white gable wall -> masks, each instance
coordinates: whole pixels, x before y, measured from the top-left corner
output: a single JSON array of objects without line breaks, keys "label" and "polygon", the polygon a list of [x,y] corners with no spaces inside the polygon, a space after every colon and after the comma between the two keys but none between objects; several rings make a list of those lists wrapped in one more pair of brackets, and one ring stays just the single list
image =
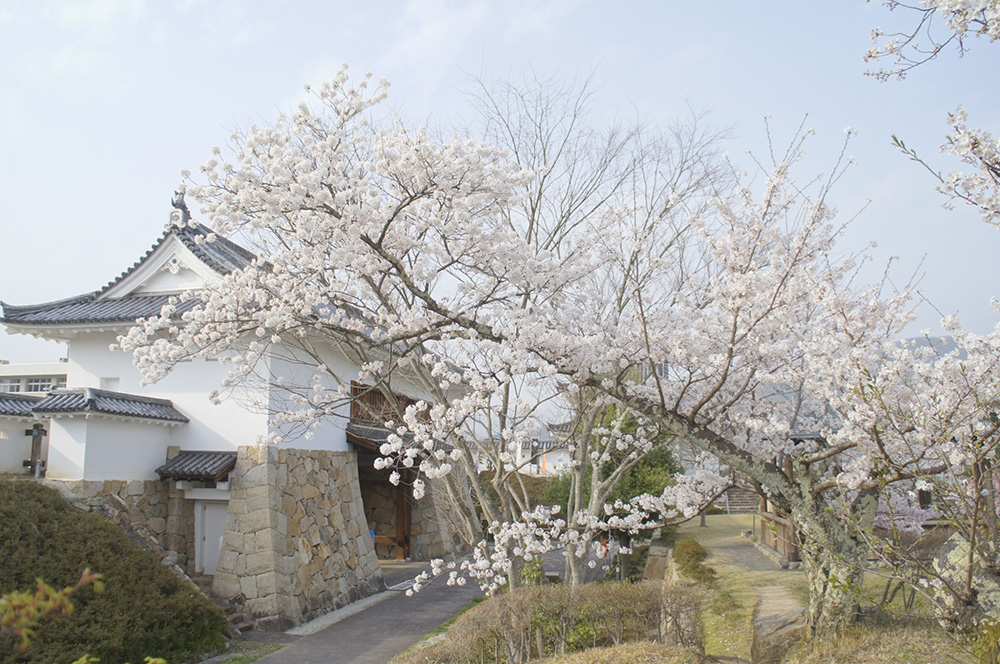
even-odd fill
[{"label": "white gable wall", "polygon": [[152,275],[140,286],[132,292],[136,293],[169,293],[204,287],[204,279],[194,271],[187,268],[180,268],[173,272],[169,270],[162,270]]},{"label": "white gable wall", "polygon": [[[350,406],[345,403],[338,411],[337,416],[325,418],[319,429],[313,430],[311,439],[302,436],[285,439],[284,446],[300,449],[314,449],[336,451],[346,451],[351,448],[347,445],[345,428],[350,416]],[[295,361],[295,354],[286,348],[272,350],[270,365],[273,374],[282,378],[290,385],[307,385],[311,383],[311,378],[317,373],[312,360],[300,362]],[[358,368],[337,349],[331,349],[324,359],[325,364],[348,384],[358,376]],[[275,387],[270,390],[269,407],[275,411],[284,408],[288,392]],[[322,383],[328,389],[336,389],[334,382],[326,375]],[[272,433],[280,433],[276,430],[272,429]]]},{"label": "white gable wall", "polygon": [[[229,366],[215,361],[196,360],[181,365],[159,382],[143,386],[141,373],[132,365],[132,355],[108,349],[116,341],[117,333],[93,333],[74,338],[69,345],[68,378],[70,385],[99,387],[127,393],[171,400],[175,408],[189,418],[190,422],[178,428],[171,429],[173,444],[187,450],[235,451],[239,445],[251,445],[267,432],[267,416],[259,406],[256,412],[247,409],[255,395],[249,394],[227,399],[217,406],[209,400],[210,393],[219,388]],[[256,395],[255,401],[263,401],[265,395],[261,392]]]},{"label": "white gable wall", "polygon": [[133,293],[169,293],[204,287],[207,282],[217,280],[218,275],[189,250],[184,244],[174,236],[170,236],[147,257],[133,272],[102,295],[101,299],[117,298]]}]

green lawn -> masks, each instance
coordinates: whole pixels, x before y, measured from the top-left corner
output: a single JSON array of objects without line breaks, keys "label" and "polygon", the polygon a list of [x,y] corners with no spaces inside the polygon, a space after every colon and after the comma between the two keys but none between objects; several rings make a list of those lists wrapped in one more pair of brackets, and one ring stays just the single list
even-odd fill
[{"label": "green lawn", "polygon": [[[703,618],[705,625],[706,652],[711,655],[750,658],[752,612],[758,598],[758,589],[768,586],[783,586],[805,606],[809,603],[805,572],[768,566],[764,569],[748,569],[761,564],[751,539],[741,537],[741,532],[753,528],[753,515],[709,515],[704,529],[696,518],[680,527],[678,537],[688,535],[698,540],[710,552],[706,564],[718,570],[718,582],[703,598]],[[876,626],[860,626],[831,643],[801,647],[787,659],[787,663],[818,664],[822,662],[867,663],[873,664],[970,662],[969,653],[949,638],[933,621],[907,617]],[[885,583],[883,578],[868,574],[863,583],[863,602],[880,601]],[[903,613],[901,597],[897,597],[891,610]],[[918,601],[913,613],[927,612],[927,606]],[[713,602],[717,609],[729,608],[724,612],[712,612]],[[755,523],[759,533],[760,521]]]}]

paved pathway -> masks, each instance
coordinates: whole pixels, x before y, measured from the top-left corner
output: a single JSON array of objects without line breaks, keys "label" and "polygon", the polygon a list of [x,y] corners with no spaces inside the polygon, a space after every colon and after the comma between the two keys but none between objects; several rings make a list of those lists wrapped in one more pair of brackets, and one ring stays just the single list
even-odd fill
[{"label": "paved pathway", "polygon": [[[428,633],[454,616],[470,601],[482,593],[472,581],[463,587],[448,587],[444,576],[432,581],[411,597],[404,596],[407,583],[423,570],[429,569],[428,563],[383,561],[382,566],[388,590],[380,594],[360,601],[283,634],[253,632],[246,635],[249,640],[283,644],[282,648],[257,660],[260,664],[384,664],[410,647]],[[547,573],[562,573],[564,564],[561,550],[545,555],[544,568]],[[603,575],[602,560],[595,559],[595,568],[585,567],[586,581],[595,580]]]},{"label": "paved pathway", "polygon": [[[298,637],[286,635],[273,640],[288,643],[282,649],[256,660],[261,664],[384,664],[417,642],[426,634],[457,614],[459,610],[480,593],[477,586],[469,584],[463,587],[447,587],[443,575],[411,597],[406,597],[404,590],[390,590],[377,597],[380,601],[370,600],[366,608],[315,633]],[[387,585],[391,587],[412,577],[428,566],[424,563],[420,565],[384,566]]]}]

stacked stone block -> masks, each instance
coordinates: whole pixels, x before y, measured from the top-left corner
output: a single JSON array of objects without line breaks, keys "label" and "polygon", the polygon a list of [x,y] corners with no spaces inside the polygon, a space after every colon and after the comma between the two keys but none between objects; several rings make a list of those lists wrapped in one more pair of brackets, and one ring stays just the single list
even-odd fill
[{"label": "stacked stone block", "polygon": [[451,515],[452,508],[446,487],[441,483],[428,482],[428,489],[424,497],[414,503],[411,507],[411,557],[416,560],[427,560],[435,558],[454,559],[466,551],[467,547],[458,535],[458,530],[452,522]]},{"label": "stacked stone block", "polygon": [[42,483],[58,489],[70,503],[81,509],[105,512],[113,511],[116,522],[139,539],[150,551],[169,553],[169,562],[191,573],[187,566],[194,563],[194,502],[185,500],[183,491],[176,488],[172,482],[156,480],[46,480]]},{"label": "stacked stone block", "polygon": [[240,447],[233,479],[225,535],[213,585],[213,595],[241,605],[257,629],[285,629],[383,589],[384,583],[364,516],[357,473],[357,461],[354,453],[265,447]]}]

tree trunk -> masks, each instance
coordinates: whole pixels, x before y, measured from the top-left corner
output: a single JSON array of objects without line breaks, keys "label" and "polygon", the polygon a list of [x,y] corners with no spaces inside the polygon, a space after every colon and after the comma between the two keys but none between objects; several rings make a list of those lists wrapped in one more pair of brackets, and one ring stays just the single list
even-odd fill
[{"label": "tree trunk", "polygon": [[565,550],[565,570],[563,582],[569,585],[576,586],[581,585],[583,581],[583,568],[584,560],[577,556],[578,549],[578,545],[571,543],[567,543]]},{"label": "tree trunk", "polygon": [[805,534],[800,534],[800,552],[809,586],[808,624],[813,637],[823,639],[836,635],[857,619],[863,567],[868,550],[864,543],[850,533],[831,515],[826,514],[814,519],[806,519]]}]

